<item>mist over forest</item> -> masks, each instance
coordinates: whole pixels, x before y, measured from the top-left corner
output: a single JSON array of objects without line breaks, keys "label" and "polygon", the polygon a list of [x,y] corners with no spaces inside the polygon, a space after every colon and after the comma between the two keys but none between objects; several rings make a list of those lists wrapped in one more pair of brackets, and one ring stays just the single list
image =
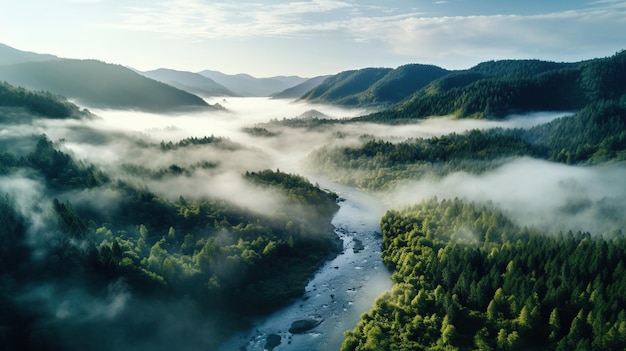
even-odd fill
[{"label": "mist over forest", "polygon": [[[305,303],[311,292],[304,287],[328,262],[361,243],[358,231],[340,239],[334,218],[346,201],[337,190],[368,193],[367,200],[388,210],[378,221],[377,250],[390,273],[391,289],[371,303],[371,308],[346,334],[340,350],[577,349],[622,350],[626,345],[625,217],[626,201],[626,90],[623,79],[625,52],[611,57],[570,64],[554,64],[531,61],[487,62],[466,71],[452,72],[430,66],[405,66],[397,69],[348,71],[324,79],[295,101],[265,97],[197,96],[123,72],[125,79],[133,79],[191,101],[202,108],[119,105],[107,106],[72,95],[74,87],[52,92],[22,88],[1,72],[26,73],[0,64],[0,148],[0,306],[0,337],[6,350],[117,350],[218,349],[228,338],[291,304]],[[295,332],[276,331],[262,340],[266,349],[287,349]],[[535,88],[554,95],[535,100]]]}]

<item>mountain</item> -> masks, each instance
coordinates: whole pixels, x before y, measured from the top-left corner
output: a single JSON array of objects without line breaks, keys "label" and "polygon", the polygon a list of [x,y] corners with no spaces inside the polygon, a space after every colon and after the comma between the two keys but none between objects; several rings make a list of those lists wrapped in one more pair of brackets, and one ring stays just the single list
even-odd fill
[{"label": "mountain", "polygon": [[457,117],[500,118],[512,113],[553,110],[564,111],[578,110],[595,101],[625,98],[626,90],[626,51],[622,51],[610,57],[574,63],[557,63],[534,60],[513,60],[493,61],[482,63],[468,70],[452,72],[430,83],[399,103],[387,110],[359,118],[360,120],[377,121],[394,121],[433,116],[452,115]]},{"label": "mountain", "polygon": [[329,78],[302,96],[302,99],[313,102],[328,103],[353,106],[367,106],[378,105],[389,106],[399,102],[436,79],[446,75],[451,72],[437,66],[416,64],[407,64],[394,69],[386,68],[367,68],[342,72]]},{"label": "mountain", "polygon": [[196,94],[206,96],[235,96],[237,95],[222,85],[217,83],[211,79],[197,73],[161,68],[161,69],[143,72],[137,72],[147,77],[170,85],[183,90]]},{"label": "mountain", "polygon": [[365,68],[365,69],[345,71],[325,79],[323,83],[306,93],[302,98],[311,102],[330,103],[345,105],[360,105],[359,94],[365,92],[372,85],[381,79],[393,69],[387,68]]},{"label": "mountain", "polygon": [[280,76],[264,78],[256,78],[247,74],[228,75],[217,71],[205,70],[197,73],[203,76],[211,79],[217,83],[222,85],[236,94],[242,96],[253,97],[269,96],[285,90],[305,81],[305,78],[293,76]]},{"label": "mountain", "polygon": [[0,43],[0,65],[28,62],[39,61],[58,60],[59,58],[53,55],[33,53],[34,52],[21,51]]},{"label": "mountain", "polygon": [[143,76],[127,68],[94,60],[59,59],[51,61],[26,62],[4,65],[0,65],[0,79],[14,85],[34,90],[44,90],[67,97],[87,106],[99,108],[133,109],[156,112],[164,112],[192,108],[205,108],[210,106],[199,97],[168,85]]},{"label": "mountain", "polygon": [[495,77],[512,79],[516,79],[534,76],[546,72],[568,68],[575,68],[579,63],[560,63],[548,61],[534,60],[513,60],[509,59],[507,60],[489,61],[483,62],[469,69],[468,71],[474,73],[480,73],[487,77]]},{"label": "mountain", "polygon": [[434,80],[446,75],[450,72],[442,68],[432,65],[412,64],[408,64],[399,67],[391,71],[370,87],[363,95],[360,99],[366,104],[392,104],[401,101]]},{"label": "mountain", "polygon": [[286,89],[279,93],[272,96],[272,98],[277,99],[296,99],[301,97],[309,91],[318,86],[327,78],[331,76],[320,76],[318,77],[311,78],[301,83],[290,88]]}]

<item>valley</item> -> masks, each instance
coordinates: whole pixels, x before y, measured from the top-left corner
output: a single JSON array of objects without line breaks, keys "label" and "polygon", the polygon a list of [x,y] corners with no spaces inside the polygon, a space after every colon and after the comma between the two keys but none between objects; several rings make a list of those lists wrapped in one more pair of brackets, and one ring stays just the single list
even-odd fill
[{"label": "valley", "polygon": [[[274,77],[261,92],[246,93],[221,84],[190,92],[147,78],[129,69],[93,61],[33,61],[0,65],[0,109],[1,303],[0,335],[10,349],[115,350],[203,349],[236,350],[426,350],[624,349],[626,321],[624,237],[626,198],[626,89],[623,79],[626,56],[623,51],[608,58],[564,64],[527,60],[491,61],[457,72],[426,65],[408,65],[392,69],[358,69],[312,81],[296,77]],[[45,70],[52,65],[55,72],[85,70],[108,82],[95,91]],[[172,82],[182,76],[203,85],[210,77],[162,70],[151,75]],[[274,93],[294,94],[309,88],[300,98],[278,99]],[[250,84],[252,77],[241,75],[236,84]],[[48,85],[18,86],[27,79]]]}]

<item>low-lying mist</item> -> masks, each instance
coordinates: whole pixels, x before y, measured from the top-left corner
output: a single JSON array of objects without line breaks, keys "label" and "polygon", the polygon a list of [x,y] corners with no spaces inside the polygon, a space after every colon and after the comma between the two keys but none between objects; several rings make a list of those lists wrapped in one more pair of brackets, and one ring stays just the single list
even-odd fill
[{"label": "low-lying mist", "polygon": [[[512,117],[501,121],[457,120],[449,118],[436,118],[409,125],[394,126],[359,123],[334,124],[314,130],[276,126],[276,133],[268,136],[254,136],[241,129],[274,119],[295,118],[313,109],[336,119],[361,115],[368,111],[260,98],[219,98],[208,102],[222,104],[227,110],[164,115],[133,111],[91,110],[98,117],[90,120],[57,120],[35,119],[25,124],[15,123],[0,125],[0,142],[14,145],[17,156],[25,156],[34,145],[12,143],[17,137],[32,138],[44,134],[60,149],[86,165],[92,164],[112,178],[132,182],[168,199],[209,197],[222,199],[269,216],[286,205],[280,194],[252,186],[241,177],[245,172],[273,169],[309,176],[300,164],[310,152],[325,145],[342,145],[363,143],[362,135],[394,141],[464,132],[471,129],[506,128],[528,128],[567,114],[563,113],[542,113]],[[433,196],[493,202],[522,224],[536,226],[553,231],[576,230],[605,233],[624,228],[623,209],[626,205],[625,168],[620,166],[598,168],[567,166],[526,158],[516,159],[493,171],[478,175],[455,173],[440,179],[408,182],[382,199],[389,208],[412,204]],[[168,349],[197,350],[214,336],[216,321],[202,314],[192,300],[164,301],[137,298],[121,280],[108,282],[104,291],[96,293],[74,282],[50,282],[42,279],[39,285],[17,292],[18,303],[41,317],[42,331],[47,324],[61,331],[55,338],[66,340],[75,339],[77,349],[155,350]],[[0,195],[8,194],[15,201],[28,224],[26,245],[37,248],[43,232],[54,236],[56,223],[51,217],[51,200],[42,200],[48,190],[35,174],[14,174],[0,177]],[[123,195],[105,188],[81,192],[55,191],[54,195],[78,205],[87,204],[96,209],[116,206]],[[211,142],[182,146],[175,145],[186,138],[202,138],[215,136]],[[47,253],[36,251],[41,258]]]},{"label": "low-lying mist", "polygon": [[525,157],[516,159],[492,171],[479,175],[470,174],[462,172],[454,173],[440,179],[435,179],[406,182],[385,198],[390,206],[397,207],[416,203],[435,196],[441,199],[446,198],[452,199],[456,197],[477,202],[491,202],[507,213],[522,226],[533,226],[548,232],[556,232],[579,231],[609,235],[626,227],[626,220],[622,214],[626,204],[626,190],[623,185],[626,178],[626,168],[620,165],[597,167],[587,167],[563,165]]}]

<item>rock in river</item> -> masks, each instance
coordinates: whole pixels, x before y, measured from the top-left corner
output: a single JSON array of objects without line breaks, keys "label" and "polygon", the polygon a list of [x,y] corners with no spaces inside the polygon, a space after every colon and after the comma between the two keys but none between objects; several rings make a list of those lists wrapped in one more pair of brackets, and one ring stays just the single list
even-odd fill
[{"label": "rock in river", "polygon": [[324,321],[324,319],[318,316],[310,317],[306,319],[298,320],[292,323],[291,327],[289,330],[290,333],[295,334],[303,333],[309,330],[314,328]]}]

